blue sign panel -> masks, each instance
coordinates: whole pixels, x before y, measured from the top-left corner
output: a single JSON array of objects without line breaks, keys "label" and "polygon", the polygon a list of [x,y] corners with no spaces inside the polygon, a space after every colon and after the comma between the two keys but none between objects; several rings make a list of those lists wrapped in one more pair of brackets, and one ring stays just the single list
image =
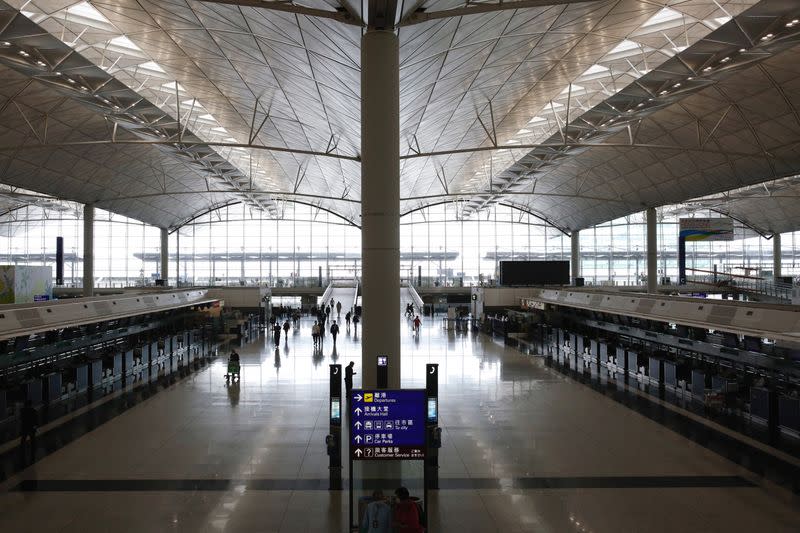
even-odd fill
[{"label": "blue sign panel", "polygon": [[351,456],[353,460],[398,459],[425,459],[426,390],[408,390],[352,390],[350,398],[350,440]]}]

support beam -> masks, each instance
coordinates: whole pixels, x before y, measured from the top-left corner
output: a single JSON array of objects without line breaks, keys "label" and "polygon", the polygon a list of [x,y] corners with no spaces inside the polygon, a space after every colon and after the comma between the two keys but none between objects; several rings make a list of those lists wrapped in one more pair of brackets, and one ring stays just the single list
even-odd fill
[{"label": "support beam", "polygon": [[160,270],[160,277],[164,282],[165,286],[169,284],[169,276],[168,272],[169,268],[169,245],[168,240],[169,236],[168,229],[162,227],[161,229],[160,261],[161,265]]},{"label": "support beam", "polygon": [[779,233],[774,234],[772,239],[773,243],[773,274],[774,280],[782,276],[781,261],[782,263],[781,240],[781,234]]},{"label": "support beam", "polygon": [[459,7],[434,11],[428,11],[421,9],[411,12],[402,19],[398,26],[408,26],[425,22],[431,20],[464,16],[507,10],[514,10],[530,8],[548,8],[552,6],[561,5],[579,4],[599,1],[597,0],[527,0],[505,1],[500,0],[496,2],[478,3],[471,3],[464,7]]},{"label": "support beam", "polygon": [[175,229],[176,239],[176,274],[175,287],[178,288],[180,287],[180,235],[179,230]]},{"label": "support beam", "polygon": [[646,230],[647,240],[646,245],[647,267],[647,293],[656,293],[658,283],[657,260],[657,217],[655,208],[648,208],[646,212]]},{"label": "support beam", "polygon": [[94,247],[93,243],[94,235],[94,206],[90,204],[85,204],[83,212],[83,297],[89,297],[93,296],[94,290]]},{"label": "support beam", "polygon": [[[291,2],[283,2],[275,0],[270,1],[262,0],[199,0],[204,2],[247,7],[263,8],[269,10],[287,12],[311,17],[328,18],[344,24],[359,26],[363,26],[363,23],[354,11],[348,7],[338,10],[333,11],[297,5]],[[341,4],[347,6],[346,1]]]},{"label": "support beam", "polygon": [[572,278],[573,284],[576,284],[576,279],[581,276],[580,244],[580,234],[579,230],[573,230],[571,236],[571,262]]},{"label": "support beam", "polygon": [[376,358],[379,354],[388,358],[388,388],[400,388],[400,311],[399,210],[400,206],[399,121],[399,51],[398,38],[393,31],[370,30],[363,35],[361,41],[361,80],[362,162],[361,166],[362,216],[362,300],[364,317],[362,339],[362,382],[364,388],[374,388],[377,383]]}]

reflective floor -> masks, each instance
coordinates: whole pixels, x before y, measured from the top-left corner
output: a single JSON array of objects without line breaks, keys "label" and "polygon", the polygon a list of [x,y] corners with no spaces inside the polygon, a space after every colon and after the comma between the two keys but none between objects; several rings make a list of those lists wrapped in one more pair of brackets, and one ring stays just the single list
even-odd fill
[{"label": "reflective floor", "polygon": [[[459,532],[588,531],[800,531],[800,507],[797,496],[763,482],[747,470],[605,396],[545,366],[541,359],[524,356],[483,336],[443,331],[438,322],[426,319],[419,337],[412,336],[410,324],[403,320],[403,387],[424,387],[425,362],[440,363],[440,409],[444,443],[441,452],[441,491],[431,492],[430,531]],[[328,464],[323,443],[327,428],[328,363],[355,361],[360,381],[360,330],[342,331],[335,348],[328,334],[322,352],[313,354],[308,319],[277,348],[265,338],[242,349],[243,371],[240,385],[226,386],[222,360],[136,405],[101,426],[47,456],[0,486],[0,531],[150,532],[155,531],[261,532],[348,531],[347,492],[327,492]]]}]

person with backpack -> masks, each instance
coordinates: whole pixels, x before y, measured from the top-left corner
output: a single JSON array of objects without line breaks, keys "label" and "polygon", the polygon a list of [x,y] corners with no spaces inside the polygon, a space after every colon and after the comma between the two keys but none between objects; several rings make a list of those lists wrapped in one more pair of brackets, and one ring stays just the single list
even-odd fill
[{"label": "person with backpack", "polygon": [[421,522],[421,512],[416,502],[411,499],[407,487],[400,487],[394,491],[397,500],[394,506],[392,520],[392,524],[396,532],[401,533],[423,533],[424,531]]},{"label": "person with backpack", "polygon": [[335,347],[336,345],[336,341],[339,331],[339,327],[336,321],[334,320],[330,328],[330,332],[333,338],[333,343]]}]

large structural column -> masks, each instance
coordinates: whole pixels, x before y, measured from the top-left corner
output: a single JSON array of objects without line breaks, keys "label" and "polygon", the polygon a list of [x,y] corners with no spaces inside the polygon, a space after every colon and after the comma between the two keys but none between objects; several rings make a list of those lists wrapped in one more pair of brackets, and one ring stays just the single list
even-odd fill
[{"label": "large structural column", "polygon": [[93,244],[94,232],[94,205],[85,204],[83,212],[83,219],[84,223],[83,230],[83,296],[88,297],[93,296],[94,290],[94,248]]},{"label": "large structural column", "polygon": [[393,31],[369,30],[362,36],[361,45],[361,137],[362,287],[363,328],[362,339],[362,383],[365,388],[374,388],[376,384],[376,356],[388,356],[388,388],[400,388],[400,327],[399,192],[399,55],[398,38]]},{"label": "large structural column", "polygon": [[169,284],[168,272],[169,268],[169,260],[168,229],[161,227],[160,263],[161,261],[160,273],[160,277],[164,282],[165,286]]},{"label": "large structural column", "polygon": [[782,276],[781,269],[782,254],[781,251],[781,234],[779,233],[774,234],[772,239],[773,243],[773,274],[774,280]]},{"label": "large structural column", "polygon": [[657,292],[658,279],[657,264],[657,218],[655,208],[648,208],[646,212],[646,233],[647,239],[646,246],[647,268],[647,293],[653,293]]},{"label": "large structural column", "polygon": [[573,230],[571,236],[571,262],[572,278],[573,284],[576,284],[576,279],[581,276],[580,242],[580,234],[579,230]]}]

